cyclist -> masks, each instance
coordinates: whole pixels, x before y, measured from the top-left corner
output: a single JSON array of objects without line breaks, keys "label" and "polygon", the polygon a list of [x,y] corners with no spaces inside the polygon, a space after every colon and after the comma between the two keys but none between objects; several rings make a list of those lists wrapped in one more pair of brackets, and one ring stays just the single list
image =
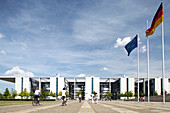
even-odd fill
[{"label": "cyclist", "polygon": [[41,93],[39,89],[40,88],[36,88],[34,95],[34,97],[38,103],[39,105],[39,100]]}]

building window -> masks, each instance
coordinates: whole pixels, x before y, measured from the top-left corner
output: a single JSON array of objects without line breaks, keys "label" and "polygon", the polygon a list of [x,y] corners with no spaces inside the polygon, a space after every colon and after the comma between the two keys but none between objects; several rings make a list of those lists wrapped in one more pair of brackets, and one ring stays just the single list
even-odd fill
[{"label": "building window", "polygon": [[170,79],[168,79],[168,83],[170,83]]}]

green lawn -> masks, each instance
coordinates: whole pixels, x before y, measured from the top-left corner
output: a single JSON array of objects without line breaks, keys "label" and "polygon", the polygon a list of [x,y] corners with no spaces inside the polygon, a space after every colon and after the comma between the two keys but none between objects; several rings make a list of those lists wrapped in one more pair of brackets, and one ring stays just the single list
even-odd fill
[{"label": "green lawn", "polygon": [[[19,105],[28,104],[32,104],[32,101],[0,101],[0,106],[4,106],[15,105]],[[43,103],[49,103],[60,102],[62,101],[43,101]]]}]

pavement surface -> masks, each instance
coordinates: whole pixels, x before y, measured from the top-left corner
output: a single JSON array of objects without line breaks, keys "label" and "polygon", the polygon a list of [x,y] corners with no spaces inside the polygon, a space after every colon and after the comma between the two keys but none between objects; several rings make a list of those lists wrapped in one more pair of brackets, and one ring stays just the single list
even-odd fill
[{"label": "pavement surface", "polygon": [[61,106],[61,103],[58,102],[54,103],[44,103],[39,106],[33,106],[30,104],[19,105],[5,106],[0,106],[0,113],[153,113],[170,113],[170,103],[166,102],[168,103],[164,104],[160,102],[150,102],[149,104],[146,102],[139,102],[121,101],[100,101],[96,104],[90,102],[92,101],[83,101],[80,103],[77,101],[68,101],[66,106]]}]

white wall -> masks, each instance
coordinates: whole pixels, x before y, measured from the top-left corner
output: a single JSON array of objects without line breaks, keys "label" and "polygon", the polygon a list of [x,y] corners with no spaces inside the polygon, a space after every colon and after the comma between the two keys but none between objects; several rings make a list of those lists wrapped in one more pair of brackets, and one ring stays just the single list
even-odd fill
[{"label": "white wall", "polygon": [[135,92],[135,87],[134,78],[128,78],[128,91],[132,91],[133,95]]},{"label": "white wall", "polygon": [[120,93],[125,93],[127,90],[127,78],[120,78]]},{"label": "white wall", "polygon": [[93,88],[94,86],[94,92],[95,90],[98,95],[98,99],[100,99],[100,77],[94,77],[93,81],[94,80],[93,82],[94,84]]},{"label": "white wall", "polygon": [[56,77],[50,77],[50,92],[53,91],[51,92],[56,93]]},{"label": "white wall", "polygon": [[157,95],[161,95],[161,78],[155,78],[155,91],[159,94]]},{"label": "white wall", "polygon": [[64,86],[64,77],[58,77],[58,93],[63,90]]},{"label": "white wall", "polygon": [[26,87],[27,91],[28,92],[30,93],[31,92],[31,88],[30,84],[29,77],[23,77],[23,92]]},{"label": "white wall", "polygon": [[91,90],[92,92],[91,85],[92,87],[91,80],[92,80],[91,77],[86,77],[85,80],[85,99],[87,100],[91,98],[91,92],[92,94]]},{"label": "white wall", "polygon": [[18,95],[21,91],[21,77],[15,77],[15,89],[17,92]]}]

